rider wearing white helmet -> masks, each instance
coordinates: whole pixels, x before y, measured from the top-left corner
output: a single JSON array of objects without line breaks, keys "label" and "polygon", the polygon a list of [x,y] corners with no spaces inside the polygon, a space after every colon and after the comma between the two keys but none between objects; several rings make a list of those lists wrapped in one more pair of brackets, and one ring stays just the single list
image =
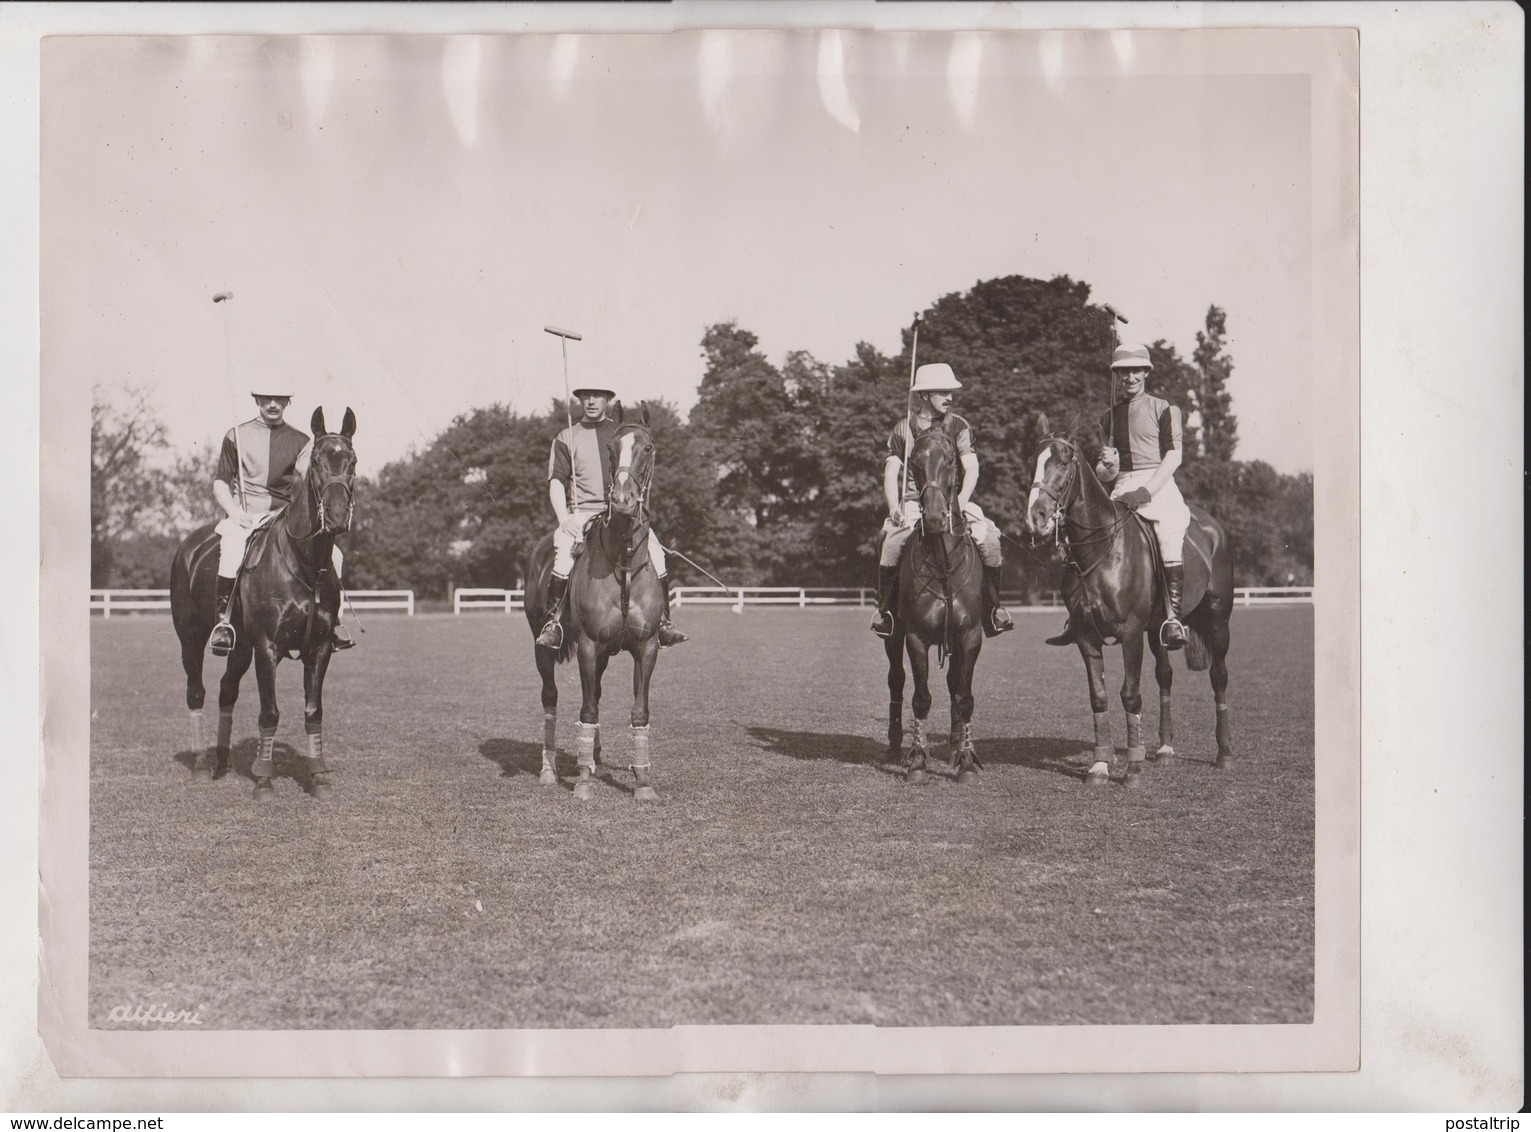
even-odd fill
[{"label": "rider wearing white helmet", "polygon": [[[1110,367],[1121,382],[1122,397],[1101,419],[1101,427],[1108,440],[1095,467],[1103,483],[1112,489],[1112,498],[1134,510],[1151,523],[1157,538],[1164,566],[1169,607],[1160,639],[1168,649],[1180,649],[1186,642],[1180,619],[1184,577],[1183,544],[1190,521],[1190,513],[1173,477],[1183,458],[1182,417],[1179,407],[1147,393],[1144,386],[1153,367],[1148,350],[1140,344],[1117,347]],[[1067,626],[1062,634],[1047,640],[1050,645],[1073,643],[1072,626]]]},{"label": "rider wearing white helmet", "polygon": [[[616,393],[610,389],[584,386],[572,392],[582,409],[582,417],[556,436],[551,446],[548,475],[549,499],[559,523],[554,533],[554,556],[548,599],[549,616],[539,635],[537,644],[557,650],[562,644],[561,608],[578,546],[582,546],[586,529],[605,511],[610,487],[607,450],[620,425],[605,414]],[[689,640],[670,620],[666,555],[651,524],[648,539],[648,553],[666,599],[657,635],[662,648]]]},{"label": "rider wearing white helmet", "polygon": [[[235,644],[235,632],[229,616],[231,597],[249,537],[256,529],[266,526],[291,502],[293,489],[307,472],[312,449],[311,437],[285,422],[284,413],[293,395],[251,392],[259,411],[256,418],[236,425],[224,438],[212,488],[214,497],[227,516],[216,525],[220,546],[216,586],[216,619],[209,646],[215,656],[227,655]],[[332,643],[336,650],[353,648],[355,642],[340,624],[338,609]],[[333,545],[332,561],[337,580],[342,577],[343,553],[338,545]]]},{"label": "rider wearing white helmet", "polygon": [[971,500],[979,478],[979,462],[968,423],[950,411],[954,393],[962,387],[948,364],[934,363],[919,366],[911,392],[918,398],[913,412],[897,423],[889,437],[883,476],[884,495],[889,514],[882,529],[878,581],[878,609],[870,628],[881,637],[891,636],[893,626],[892,605],[901,556],[920,514],[919,494],[911,481],[904,487],[903,467],[918,435],[932,428],[941,428],[953,440],[963,472],[957,502],[969,525],[969,533],[977,544],[984,569],[984,632],[991,637],[1015,628],[1009,614],[1000,604],[998,588],[1002,559],[998,529]]}]

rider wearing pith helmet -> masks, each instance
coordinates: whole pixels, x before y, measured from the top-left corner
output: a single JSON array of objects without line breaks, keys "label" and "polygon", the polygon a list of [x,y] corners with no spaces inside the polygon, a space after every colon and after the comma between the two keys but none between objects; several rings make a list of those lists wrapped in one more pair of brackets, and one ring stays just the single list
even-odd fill
[{"label": "rider wearing pith helmet", "polygon": [[919,494],[911,482],[904,484],[903,470],[918,435],[932,428],[940,428],[953,440],[963,472],[957,503],[968,522],[970,534],[977,544],[984,569],[984,634],[994,636],[1014,628],[1013,622],[1000,603],[998,589],[1002,559],[998,529],[970,499],[978,482],[979,462],[968,423],[950,411],[954,393],[963,387],[947,363],[931,363],[919,366],[911,390],[918,402],[895,426],[887,442],[887,456],[884,463],[883,488],[889,515],[883,526],[878,575],[878,608],[871,627],[878,636],[889,637],[893,629],[892,609],[901,556],[920,516]]},{"label": "rider wearing pith helmet", "polygon": [[[1120,383],[1121,397],[1100,421],[1107,440],[1095,469],[1103,482],[1112,490],[1112,498],[1137,512],[1151,523],[1160,547],[1169,605],[1161,632],[1161,642],[1169,649],[1183,648],[1186,639],[1180,620],[1184,578],[1183,546],[1191,515],[1172,476],[1181,464],[1183,448],[1181,411],[1177,406],[1147,393],[1144,386],[1153,368],[1149,350],[1141,344],[1121,345],[1114,352],[1110,370]],[[1075,639],[1070,625],[1060,635],[1048,639],[1048,644],[1069,644]]]}]

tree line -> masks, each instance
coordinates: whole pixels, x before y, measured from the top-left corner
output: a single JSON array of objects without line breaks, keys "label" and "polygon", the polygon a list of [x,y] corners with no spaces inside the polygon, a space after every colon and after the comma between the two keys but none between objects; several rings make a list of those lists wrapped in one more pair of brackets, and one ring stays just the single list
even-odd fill
[{"label": "tree line", "polygon": [[[885,513],[880,473],[888,434],[906,405],[914,334],[906,328],[900,353],[889,357],[864,342],[840,365],[793,350],[778,368],[758,348],[758,336],[734,321],[706,327],[700,345],[705,364],[696,402],[685,420],[667,400],[647,402],[659,458],[652,491],[655,525],[663,540],[733,585],[869,586],[875,577],[876,539]],[[942,297],[921,313],[917,361],[950,363],[963,385],[953,409],[970,422],[983,467],[975,499],[1006,533],[1006,587],[1033,593],[1058,587],[1057,568],[1028,553],[1024,504],[1045,422],[1054,430],[1093,428],[1108,400],[1112,316],[1089,301],[1089,285],[1062,276],[1047,281],[1009,275]],[[531,546],[553,526],[545,488],[550,440],[565,425],[565,406],[556,400],[540,413],[518,413],[499,403],[460,414],[431,444],[383,467],[375,479],[358,481],[355,528],[345,542],[351,588],[407,588],[428,599],[462,587],[518,587]],[[1313,584],[1312,475],[1283,475],[1264,462],[1236,460],[1238,433],[1227,384],[1234,367],[1226,347],[1226,314],[1213,305],[1188,359],[1166,340],[1152,342],[1151,392],[1180,406],[1187,422],[1185,462],[1177,478],[1187,499],[1203,506],[1229,529],[1239,585]],[[132,393],[126,408],[98,401],[92,420],[92,586],[164,587],[175,542],[198,522],[217,516],[210,492],[213,459],[171,454],[147,398]],[[701,575],[680,558],[671,558],[675,581],[706,584]]]}]

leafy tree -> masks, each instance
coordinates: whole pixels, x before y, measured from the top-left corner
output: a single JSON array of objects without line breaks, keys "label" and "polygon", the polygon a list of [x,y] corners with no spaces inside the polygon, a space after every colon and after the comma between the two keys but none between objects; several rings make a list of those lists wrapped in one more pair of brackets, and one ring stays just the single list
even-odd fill
[{"label": "leafy tree", "polygon": [[1237,443],[1237,420],[1231,410],[1231,396],[1225,386],[1233,370],[1233,364],[1225,349],[1226,313],[1214,304],[1207,312],[1205,330],[1196,332],[1197,347],[1193,355],[1198,377],[1194,385],[1195,401],[1201,417],[1202,445],[1207,455],[1215,459],[1232,460]]},{"label": "leafy tree", "polygon": [[135,386],[125,389],[120,402],[111,400],[100,387],[94,390],[91,418],[91,586],[101,589],[111,585],[118,542],[136,532],[142,520],[159,515],[169,500],[163,469],[156,464],[169,452],[164,426],[153,409],[146,391]]}]

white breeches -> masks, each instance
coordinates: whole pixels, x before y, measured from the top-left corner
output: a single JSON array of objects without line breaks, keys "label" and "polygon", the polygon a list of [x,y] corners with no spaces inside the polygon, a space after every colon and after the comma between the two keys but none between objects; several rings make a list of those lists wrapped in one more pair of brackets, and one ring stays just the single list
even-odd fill
[{"label": "white breeches", "polygon": [[[575,539],[560,525],[553,534],[555,555],[552,573],[566,579],[572,570],[576,555],[583,547],[583,539]],[[652,527],[649,528],[648,549],[650,559],[657,574],[661,577],[667,576],[667,563],[664,551]],[[604,513],[602,511],[575,513],[581,520],[581,532],[585,530]]]},{"label": "white breeches", "polygon": [[[1159,542],[1162,558],[1167,566],[1183,563],[1183,544],[1190,521],[1189,509],[1172,477],[1153,497],[1149,503],[1139,508],[1138,513],[1151,522]],[[1156,469],[1142,469],[1122,473],[1112,488],[1112,497],[1117,498],[1126,492],[1146,485]]]},{"label": "white breeches", "polygon": [[[921,512],[918,500],[904,500],[901,510],[906,523],[897,526],[890,517],[884,521],[882,546],[879,562],[880,566],[891,567],[898,565],[904,548],[916,528]],[[981,560],[986,567],[997,567],[1003,564],[998,527],[986,518],[978,505],[970,502],[963,507],[963,512],[968,521],[970,537],[977,543]]]},{"label": "white breeches", "polygon": [[[234,578],[243,559],[247,542],[253,531],[268,524],[280,512],[269,512],[258,517],[254,527],[247,528],[231,517],[227,517],[218,523],[215,529],[220,537],[220,547],[218,575],[224,578]],[[337,578],[343,578],[342,568],[343,554],[339,545],[333,545],[332,562]]]}]

